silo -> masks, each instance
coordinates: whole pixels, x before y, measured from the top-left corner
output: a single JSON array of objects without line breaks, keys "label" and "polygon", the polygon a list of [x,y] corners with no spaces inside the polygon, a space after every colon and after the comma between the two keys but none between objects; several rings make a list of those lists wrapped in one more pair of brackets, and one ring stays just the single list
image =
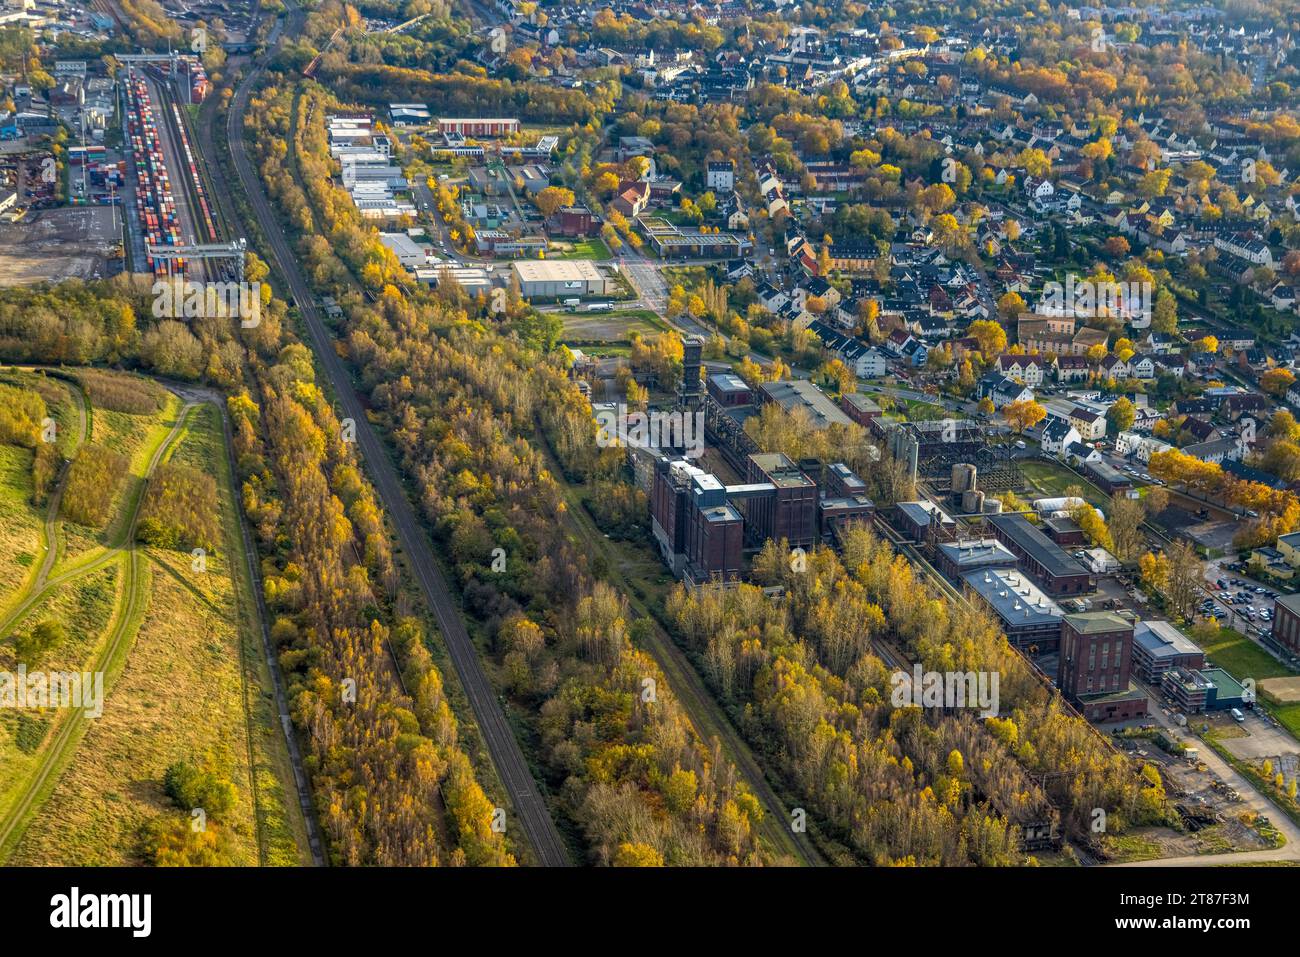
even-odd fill
[{"label": "silo", "polygon": [[976,468],[973,464],[965,463],[957,463],[952,466],[951,473],[952,491],[954,495],[959,495],[976,488]]},{"label": "silo", "polygon": [[965,514],[982,514],[985,501],[985,493],[977,489],[971,488],[963,492],[962,497],[962,509]]}]

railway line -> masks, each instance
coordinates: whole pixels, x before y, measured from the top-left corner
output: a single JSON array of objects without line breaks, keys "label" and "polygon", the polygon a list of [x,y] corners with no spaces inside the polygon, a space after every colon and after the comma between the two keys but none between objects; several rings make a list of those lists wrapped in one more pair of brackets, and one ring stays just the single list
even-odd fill
[{"label": "railway line", "polygon": [[227,114],[227,133],[233,166],[267,242],[273,260],[304,320],[308,341],[346,416],[355,422],[357,444],[382,503],[391,520],[413,576],[439,626],[451,660],[470,703],[477,724],[528,843],[543,866],[566,866],[571,864],[568,848],[557,828],[470,637],[403,482],[365,412],[363,404],[317,308],[313,294],[249,156],[242,120],[254,89],[283,38],[300,35],[307,14],[291,0],[286,0],[285,27],[267,52],[241,77]]},{"label": "railway line", "polygon": [[142,235],[144,247],[144,266],[157,278],[183,274],[185,264],[182,260],[164,261],[148,254],[148,246],[176,246],[181,244],[181,227],[171,183],[171,177],[158,124],[157,98],[146,79],[129,69],[126,81],[126,136],[134,185],[136,222]]}]

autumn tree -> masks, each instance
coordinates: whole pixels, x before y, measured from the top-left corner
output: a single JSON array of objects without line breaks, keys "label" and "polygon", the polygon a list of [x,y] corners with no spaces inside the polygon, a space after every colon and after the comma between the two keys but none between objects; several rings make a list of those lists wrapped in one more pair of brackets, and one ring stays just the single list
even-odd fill
[{"label": "autumn tree", "polygon": [[1007,340],[1006,332],[1002,325],[994,320],[973,320],[966,333],[978,342],[981,353],[986,357],[992,357],[1006,350]]},{"label": "autumn tree", "polygon": [[1022,434],[1026,429],[1031,428],[1046,417],[1047,412],[1043,406],[1031,399],[1012,402],[1003,407],[1002,413],[1008,425],[1018,434]]},{"label": "autumn tree", "polygon": [[1108,524],[1112,545],[1112,550],[1116,557],[1125,562],[1133,561],[1142,546],[1144,539],[1141,527],[1146,518],[1146,509],[1142,501],[1117,492],[1111,499]]},{"label": "autumn tree", "polygon": [[534,202],[543,216],[548,218],[554,215],[559,209],[573,205],[575,199],[574,192],[570,189],[554,186],[546,186],[535,195]]},{"label": "autumn tree", "polygon": [[1278,367],[1268,370],[1261,374],[1259,378],[1260,388],[1267,393],[1277,397],[1285,396],[1287,392],[1296,380],[1295,374],[1289,369],[1282,367]]},{"label": "autumn tree", "polygon": [[1107,418],[1112,434],[1117,434],[1131,428],[1135,420],[1136,412],[1133,402],[1126,397],[1120,397],[1107,411]]},{"label": "autumn tree", "polygon": [[[1027,309],[1024,299],[1015,291],[1006,291],[997,301],[997,315],[1005,322],[1010,322]],[[1002,338],[1005,344],[1005,332]]]}]

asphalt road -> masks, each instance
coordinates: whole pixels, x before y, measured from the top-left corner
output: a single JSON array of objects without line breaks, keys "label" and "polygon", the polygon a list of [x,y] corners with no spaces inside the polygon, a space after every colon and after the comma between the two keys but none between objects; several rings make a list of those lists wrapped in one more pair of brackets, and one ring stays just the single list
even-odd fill
[{"label": "asphalt road", "polygon": [[[418,585],[440,626],[449,655],[472,707],[475,719],[527,840],[535,850],[540,863],[548,867],[571,864],[567,850],[485,672],[403,484],[382,443],[365,414],[360,398],[321,318],[311,290],[249,158],[242,122],[253,88],[265,66],[265,60],[252,68],[241,81],[230,106],[227,131],[233,162],[278,267],[307,326],[310,344],[342,408],[343,416],[354,420],[358,445],[384,507],[394,527]],[[288,18],[283,35],[293,36],[301,31],[305,15],[291,0],[287,0]]]}]

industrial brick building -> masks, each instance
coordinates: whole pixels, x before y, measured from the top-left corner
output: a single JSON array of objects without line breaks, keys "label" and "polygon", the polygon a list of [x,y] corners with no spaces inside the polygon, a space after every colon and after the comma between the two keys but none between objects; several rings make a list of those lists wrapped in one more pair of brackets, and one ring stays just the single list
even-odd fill
[{"label": "industrial brick building", "polygon": [[1294,653],[1300,653],[1300,595],[1282,595],[1275,600],[1275,619],[1272,629],[1272,635],[1275,640]]},{"label": "industrial brick building", "polygon": [[1088,720],[1099,722],[1125,720],[1146,715],[1147,697],[1130,684],[1134,627],[1133,621],[1113,612],[1089,612],[1064,616],[1061,623],[1058,669],[1058,686],[1063,695],[1080,709]]},{"label": "industrial brick building", "polygon": [[811,547],[817,539],[817,516],[818,492],[816,484],[782,453],[762,453],[749,456],[747,481],[751,484],[771,484],[775,490],[775,495],[755,497],[746,501],[745,506],[751,540],[760,543],[769,539],[788,541],[791,547]]},{"label": "industrial brick building", "polygon": [[520,132],[520,120],[516,118],[439,118],[437,122],[439,133],[446,134],[450,133],[468,137],[500,137]]},{"label": "industrial brick building", "polygon": [[937,551],[937,565],[939,572],[952,581],[959,581],[964,573],[990,568],[1014,568],[1017,564],[1017,557],[996,539],[983,539],[975,540],[966,539],[938,544]]},{"label": "industrial brick building", "polygon": [[1036,579],[1048,594],[1056,596],[1085,594],[1093,588],[1090,574],[1086,568],[1067,554],[1021,514],[1005,514],[991,516],[988,521],[995,537],[1009,548],[1020,560],[1022,569]]},{"label": "industrial brick building", "polygon": [[1060,638],[1063,609],[1017,569],[987,567],[966,572],[960,576],[960,581],[978,596],[997,616],[1010,643],[1027,654],[1049,653],[1057,649]]}]

